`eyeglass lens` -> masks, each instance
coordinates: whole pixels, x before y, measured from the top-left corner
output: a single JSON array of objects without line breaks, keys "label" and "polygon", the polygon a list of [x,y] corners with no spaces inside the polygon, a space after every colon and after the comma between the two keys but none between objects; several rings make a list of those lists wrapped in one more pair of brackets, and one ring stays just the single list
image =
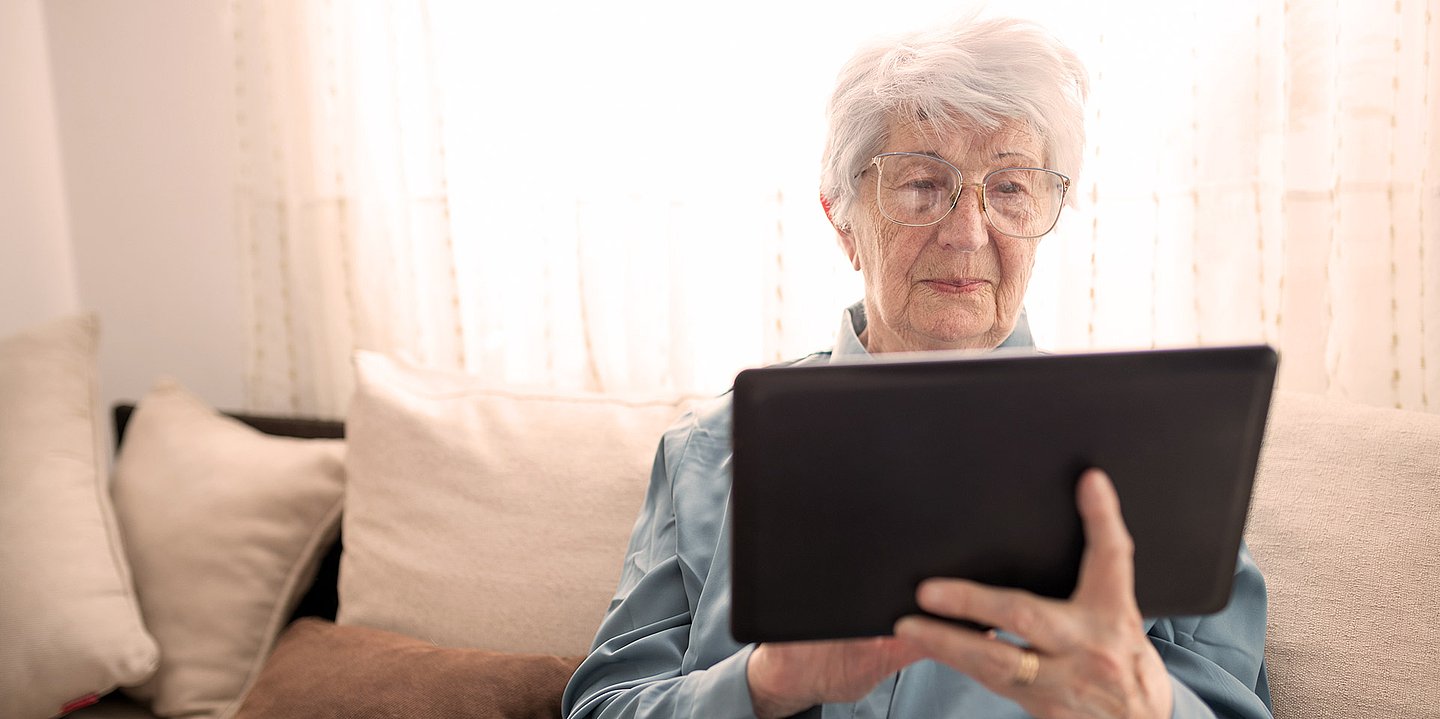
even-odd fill
[{"label": "eyeglass lens", "polygon": [[[878,200],[881,211],[889,220],[908,225],[929,225],[938,221],[951,211],[961,178],[954,168],[941,160],[923,155],[898,154],[879,157]],[[1052,229],[1058,217],[1064,196],[1064,179],[1058,173],[1037,169],[1004,169],[989,174],[983,183],[987,218],[996,229],[1007,235],[1024,238],[1040,237]]]}]

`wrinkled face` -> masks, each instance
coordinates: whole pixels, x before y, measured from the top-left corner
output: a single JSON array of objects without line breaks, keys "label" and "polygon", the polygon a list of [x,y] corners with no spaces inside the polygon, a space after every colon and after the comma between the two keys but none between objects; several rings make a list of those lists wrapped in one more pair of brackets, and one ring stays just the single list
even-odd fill
[{"label": "wrinkled face", "polygon": [[[948,349],[992,349],[1005,340],[1014,328],[1032,269],[1039,240],[1009,238],[990,227],[981,209],[977,187],[965,187],[954,210],[939,223],[923,227],[902,226],[885,219],[876,203],[876,170],[872,166],[861,179],[861,192],[850,228],[839,232],[839,241],[855,268],[863,274],[868,325],[861,339],[870,353]],[[1046,167],[1042,141],[1017,123],[1007,124],[995,131],[959,130],[941,134],[928,122],[892,124],[889,139],[881,152],[934,153],[960,169],[965,183],[978,182],[990,171],[1010,167]]]}]

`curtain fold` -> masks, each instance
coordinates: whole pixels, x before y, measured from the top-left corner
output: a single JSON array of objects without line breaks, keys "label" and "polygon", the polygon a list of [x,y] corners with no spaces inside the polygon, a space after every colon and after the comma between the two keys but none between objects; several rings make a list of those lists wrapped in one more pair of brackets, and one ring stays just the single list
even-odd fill
[{"label": "curtain fold", "polygon": [[[888,10],[857,2],[779,9],[743,1],[723,16],[657,2],[489,8],[456,1],[236,0],[237,237],[244,252],[249,330],[248,410],[340,415],[351,392],[350,352],[357,347],[385,351],[512,385],[624,393],[719,392],[739,370],[827,347],[843,307],[860,296],[860,280],[845,263],[814,197],[824,104],[836,71],[857,45],[876,34],[944,20],[945,3]],[[1019,0],[1005,11],[1033,17],[1060,34],[1088,62],[1093,82],[1079,204],[1042,243],[1027,302],[1036,339],[1057,350],[1267,342],[1281,350],[1281,386],[1380,405],[1440,412],[1440,95],[1438,0],[1259,0],[1253,3],[1115,1],[1083,10],[1055,0]]]}]

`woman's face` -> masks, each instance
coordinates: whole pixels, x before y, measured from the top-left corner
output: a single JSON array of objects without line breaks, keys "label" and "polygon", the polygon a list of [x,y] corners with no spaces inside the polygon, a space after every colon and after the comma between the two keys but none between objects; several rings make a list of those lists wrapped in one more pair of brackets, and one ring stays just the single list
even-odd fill
[{"label": "woman's face", "polygon": [[[976,186],[965,187],[954,210],[937,224],[923,227],[900,226],[883,217],[876,203],[876,171],[873,166],[862,178],[860,199],[850,229],[840,232],[840,242],[855,268],[863,274],[868,327],[861,338],[870,353],[948,349],[992,349],[1004,341],[1013,330],[1032,269],[1038,240],[1015,239],[999,233],[988,224],[981,210]],[[990,171],[1007,167],[1046,167],[1042,141],[1018,123],[1008,123],[996,131],[962,130],[940,134],[929,122],[893,124],[883,152],[934,153],[960,169],[964,183],[979,182]]]}]

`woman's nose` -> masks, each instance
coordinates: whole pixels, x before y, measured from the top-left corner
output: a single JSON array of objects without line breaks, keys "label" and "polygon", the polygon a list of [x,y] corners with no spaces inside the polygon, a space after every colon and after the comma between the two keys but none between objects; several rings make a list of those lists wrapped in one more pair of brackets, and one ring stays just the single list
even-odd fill
[{"label": "woman's nose", "polygon": [[938,240],[943,247],[964,252],[974,252],[984,247],[989,241],[987,222],[983,211],[979,187],[968,185],[962,187],[955,209],[938,224]]}]

